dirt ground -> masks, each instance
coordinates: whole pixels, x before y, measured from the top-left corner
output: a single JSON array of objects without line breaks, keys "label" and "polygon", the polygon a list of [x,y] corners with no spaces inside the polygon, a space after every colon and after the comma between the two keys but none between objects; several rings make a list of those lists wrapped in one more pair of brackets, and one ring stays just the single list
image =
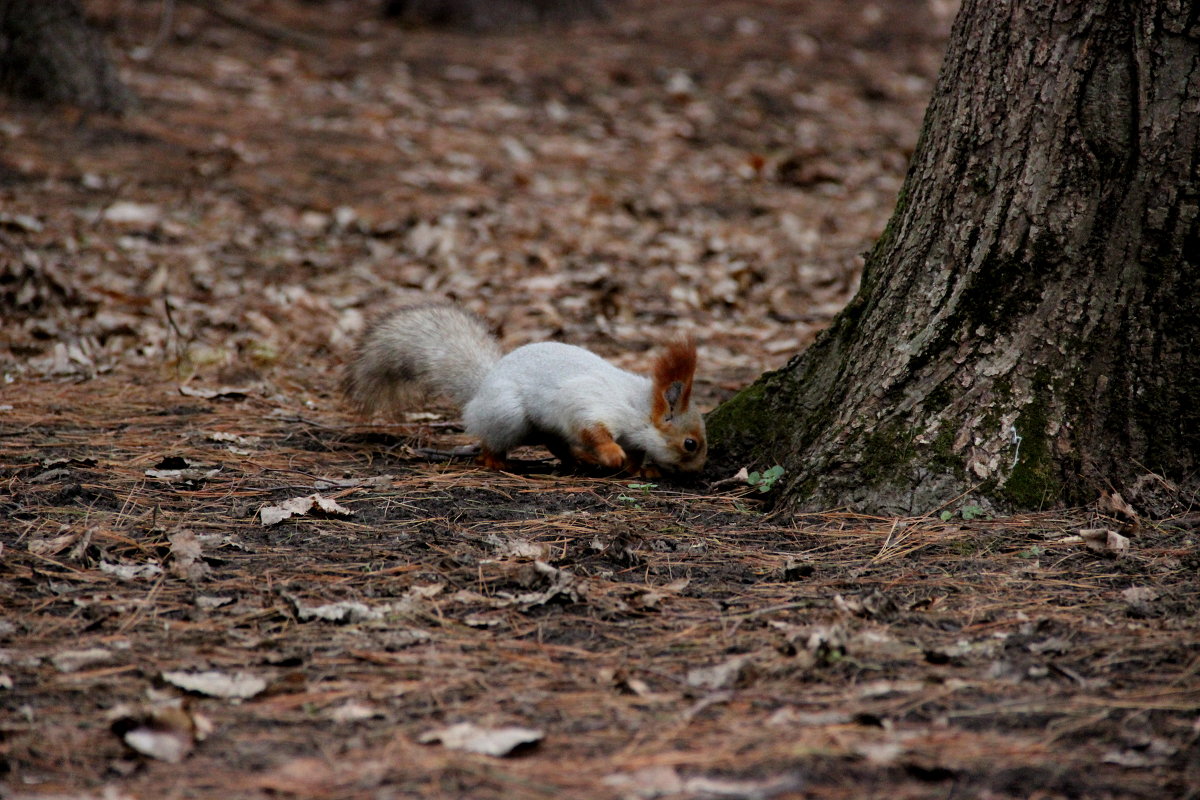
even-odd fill
[{"label": "dirt ground", "polygon": [[338,367],[367,318],[392,304],[451,296],[492,320],[508,345],[552,337],[588,346],[630,368],[645,367],[656,343],[688,331],[700,340],[699,400],[707,408],[803,348],[854,292],[862,257],[893,208],[955,8],[949,0],[890,0],[862,5],[794,0],[624,2],[607,21],[483,34],[400,28],[369,2],[251,2],[240,7],[307,39],[268,38],[181,2],[163,26],[161,1],[87,2],[142,106],[123,120],[0,101],[0,798],[1200,798],[1200,514],[1155,521],[1111,498],[1094,507],[993,520],[953,505],[914,519],[770,515],[762,493],[718,473],[684,485],[562,474],[545,452],[525,450],[512,473],[487,472],[452,454],[468,443],[451,408],[433,407],[395,422],[356,419],[337,396]]}]

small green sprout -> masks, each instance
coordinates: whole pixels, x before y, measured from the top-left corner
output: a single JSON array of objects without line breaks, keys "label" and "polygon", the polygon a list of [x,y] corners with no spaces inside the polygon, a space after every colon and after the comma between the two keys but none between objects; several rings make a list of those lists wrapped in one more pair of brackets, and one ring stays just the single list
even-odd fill
[{"label": "small green sprout", "polygon": [[778,464],[760,473],[759,471],[750,472],[747,476],[747,484],[756,488],[761,493],[769,492],[784,473],[784,468]]},{"label": "small green sprout", "polygon": [[640,499],[623,493],[617,495],[616,499],[621,502],[636,506],[640,505]]},{"label": "small green sprout", "polygon": [[968,521],[978,518],[987,518],[987,515],[983,508],[977,505],[967,505],[960,508],[960,513],[963,519]]},{"label": "small green sprout", "polygon": [[[988,519],[990,518],[984,509],[980,506],[974,504],[962,506],[957,513],[965,521],[970,521],[976,519]],[[954,518],[956,513],[949,510],[944,510],[940,512],[939,517],[943,522],[947,522]]]}]

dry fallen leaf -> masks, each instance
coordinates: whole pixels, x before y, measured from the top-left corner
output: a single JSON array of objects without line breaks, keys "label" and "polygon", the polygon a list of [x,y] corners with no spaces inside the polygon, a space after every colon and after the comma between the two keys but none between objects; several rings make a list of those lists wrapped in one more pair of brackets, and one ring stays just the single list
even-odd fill
[{"label": "dry fallen leaf", "polygon": [[40,232],[45,227],[38,219],[30,215],[16,214],[0,213],[0,228],[11,228],[23,230],[27,232]]},{"label": "dry fallen leaf", "polygon": [[650,799],[672,795],[678,795],[683,791],[684,781],[673,767],[665,766],[649,767],[630,773],[620,773],[609,775],[604,778],[604,784],[623,792],[625,797]]},{"label": "dry fallen leaf", "polygon": [[216,671],[194,672],[172,671],[162,673],[163,680],[186,691],[226,699],[247,699],[258,695],[267,688],[267,681],[262,678],[242,672],[228,674]]},{"label": "dry fallen leaf", "polygon": [[62,651],[51,656],[50,660],[55,668],[64,673],[74,672],[87,667],[102,663],[110,662],[114,654],[109,650],[101,648],[88,648],[90,649]]},{"label": "dry fallen leaf", "polygon": [[382,784],[386,776],[395,771],[392,762],[380,759],[331,759],[325,756],[296,758],[257,775],[253,780],[253,785],[268,796],[284,796],[338,798],[360,795],[365,787],[374,787]]},{"label": "dry fallen leaf", "polygon": [[129,581],[156,577],[162,574],[162,567],[155,563],[131,564],[102,561],[97,565],[101,571],[112,575],[121,580]]},{"label": "dry fallen leaf", "polygon": [[318,619],[331,622],[342,623],[352,623],[373,620],[382,618],[384,611],[379,609],[373,609],[360,602],[350,601],[344,601],[316,606],[306,606],[293,599],[298,617],[302,620]]},{"label": "dry fallen leaf", "polygon": [[1101,493],[1098,505],[1101,511],[1107,514],[1123,517],[1128,520],[1135,522],[1138,520],[1138,515],[1131,505],[1125,500],[1119,492],[1113,492],[1105,491]]},{"label": "dry fallen leaf", "polygon": [[205,577],[211,572],[211,568],[201,559],[202,551],[201,543],[191,530],[179,530],[167,536],[171,546],[172,561],[170,568],[172,573],[181,578],[191,581],[199,580]]},{"label": "dry fallen leaf", "polygon": [[814,712],[804,712],[788,706],[777,710],[765,721],[768,726],[792,727],[842,725],[848,723],[853,719],[853,715],[845,711],[833,710]]},{"label": "dry fallen leaf", "polygon": [[328,513],[348,516],[353,515],[353,511],[342,506],[335,501],[315,493],[304,497],[293,498],[273,506],[263,506],[260,510],[260,517],[262,526],[270,526],[296,515],[306,514],[315,507],[319,510]]},{"label": "dry fallen leaf", "polygon": [[162,210],[157,205],[127,201],[116,201],[107,207],[103,213],[103,219],[108,222],[123,225],[149,227],[160,221],[162,217]]},{"label": "dry fallen leaf", "polygon": [[170,763],[180,763],[194,748],[196,743],[205,739],[213,730],[213,725],[206,717],[189,709],[184,703],[173,701],[166,703],[142,707],[119,706],[108,713],[112,729],[130,748],[143,755]]},{"label": "dry fallen leaf", "polygon": [[29,540],[27,547],[30,553],[40,556],[51,556],[56,555],[69,547],[73,547],[73,553],[78,547],[78,543],[83,541],[86,548],[86,540],[90,538],[94,528],[90,528],[86,530],[72,530],[67,526],[62,526],[58,535],[49,538],[33,537]]},{"label": "dry fallen leaf", "polygon": [[546,555],[546,547],[542,544],[528,540],[512,537],[503,537],[490,533],[484,540],[494,548],[496,555],[505,558],[536,560],[544,559]]},{"label": "dry fallen leaf", "polygon": [[123,735],[123,739],[131,748],[140,753],[170,763],[179,763],[194,748],[194,741],[187,731],[172,728],[152,727],[134,728]]},{"label": "dry fallen leaf", "polygon": [[385,487],[391,485],[395,480],[395,476],[391,474],[382,474],[382,475],[340,479],[326,478],[318,478],[313,483],[313,488],[319,491],[334,489],[339,489],[365,487]]},{"label": "dry fallen leaf", "polygon": [[518,593],[498,592],[494,596],[482,599],[491,606],[496,609],[514,606],[525,609],[543,605],[559,597],[572,602],[579,602],[586,598],[588,590],[588,583],[566,570],[557,568],[542,561],[536,560],[529,563],[521,564],[519,573],[515,574],[516,582],[525,587],[546,586],[543,590]]},{"label": "dry fallen leaf", "polygon": [[736,684],[746,667],[751,662],[751,655],[743,654],[732,658],[718,665],[696,668],[688,671],[686,678],[688,685],[699,689],[714,690],[728,688]]},{"label": "dry fallen leaf", "polygon": [[[406,615],[422,608],[423,601],[433,589],[429,587],[422,587],[417,591],[409,590],[405,597],[395,602],[370,605],[357,601],[342,601],[313,606],[306,603],[299,597],[286,592],[282,596],[290,603],[301,621],[318,620],[340,624],[354,624],[385,619],[389,615]],[[428,640],[431,636],[428,632],[415,628],[400,631],[393,627],[393,633],[403,633],[404,637],[411,642]]]},{"label": "dry fallen leaf", "polygon": [[741,800],[765,800],[780,795],[798,792],[805,783],[798,775],[785,774],[763,779],[733,779],[722,777],[695,776],[687,777],[681,776],[675,768],[666,766],[646,767],[631,773],[617,773],[605,777],[604,784],[623,792],[623,797],[644,800],[663,797],[734,798]]},{"label": "dry fallen leaf", "polygon": [[1134,747],[1108,750],[1102,758],[1103,762],[1130,768],[1144,768],[1165,765],[1178,753],[1178,747],[1168,740],[1156,737],[1148,737],[1143,741],[1138,741]]},{"label": "dry fallen leaf", "polygon": [[357,701],[350,701],[341,705],[328,710],[324,715],[332,721],[345,723],[361,721],[384,716],[384,712],[377,706]]},{"label": "dry fallen leaf", "polygon": [[1082,529],[1077,533],[1086,547],[1092,551],[1108,555],[1119,556],[1127,554],[1129,550],[1129,539],[1110,529],[1098,528],[1094,529]]},{"label": "dry fallen leaf", "polygon": [[144,471],[146,476],[171,481],[185,482],[206,480],[215,476],[220,472],[220,467],[192,462],[187,459],[176,456],[164,458],[155,468]]},{"label": "dry fallen leaf", "polygon": [[238,400],[247,398],[256,391],[258,387],[238,387],[226,386],[210,389],[199,388],[181,384],[179,391],[182,395],[204,399],[233,399]]},{"label": "dry fallen leaf", "polygon": [[1145,617],[1152,616],[1155,609],[1155,604],[1159,598],[1159,592],[1149,587],[1128,587],[1121,592],[1122,599],[1128,606],[1129,611],[1133,614]]},{"label": "dry fallen leaf", "polygon": [[882,766],[894,764],[899,757],[904,754],[906,748],[898,741],[878,741],[876,742],[861,742],[853,746],[853,750],[872,764]]},{"label": "dry fallen leaf", "polygon": [[1121,593],[1122,599],[1127,603],[1131,605],[1148,604],[1153,603],[1159,596],[1157,591],[1148,587],[1131,587],[1124,589]]},{"label": "dry fallen leaf", "polygon": [[439,743],[448,748],[498,757],[510,755],[519,748],[531,746],[539,742],[545,735],[540,730],[516,726],[497,728],[484,728],[469,722],[463,722],[441,729],[429,731],[421,735],[417,740],[423,744]]},{"label": "dry fallen leaf", "polygon": [[[623,693],[635,695],[645,699],[651,699],[656,697],[649,684],[643,680],[630,676],[622,669],[614,667],[604,667],[599,671],[598,678],[602,684],[609,685]],[[669,696],[664,694],[661,698],[666,698]]]}]

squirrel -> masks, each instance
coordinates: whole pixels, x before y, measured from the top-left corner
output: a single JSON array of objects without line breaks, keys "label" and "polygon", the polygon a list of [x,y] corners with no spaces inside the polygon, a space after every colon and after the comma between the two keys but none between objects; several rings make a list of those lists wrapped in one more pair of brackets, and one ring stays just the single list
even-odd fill
[{"label": "squirrel", "polygon": [[645,478],[661,477],[664,472],[696,473],[704,467],[707,450],[704,419],[690,403],[697,358],[694,340],[672,342],[656,360],[649,377],[621,369],[582,347],[556,342],[529,343],[506,354],[480,317],[453,304],[430,304],[398,308],[368,328],[346,370],[342,389],[353,404],[366,414],[402,407],[416,395],[432,392],[448,396],[462,412],[466,432],[481,441],[480,462],[489,469],[506,469],[508,451],[520,445],[545,445],[567,470],[582,464],[623,471]]}]

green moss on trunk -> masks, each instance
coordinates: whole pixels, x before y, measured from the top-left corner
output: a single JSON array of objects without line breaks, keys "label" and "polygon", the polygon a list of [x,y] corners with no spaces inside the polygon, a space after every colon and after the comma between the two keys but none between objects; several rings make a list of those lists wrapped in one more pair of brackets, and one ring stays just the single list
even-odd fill
[{"label": "green moss on trunk", "polygon": [[1018,508],[1039,509],[1053,505],[1062,495],[1063,485],[1059,476],[1048,434],[1048,419],[1045,389],[1035,389],[1034,400],[1023,409],[1015,424],[1017,434],[1021,437],[1016,462],[1010,472],[1002,490],[1003,495]]},{"label": "green moss on trunk", "polygon": [[706,419],[710,444],[710,459],[721,468],[735,465],[757,467],[781,462],[789,450],[797,421],[786,410],[780,408],[777,373],[768,373],[711,412]]}]

